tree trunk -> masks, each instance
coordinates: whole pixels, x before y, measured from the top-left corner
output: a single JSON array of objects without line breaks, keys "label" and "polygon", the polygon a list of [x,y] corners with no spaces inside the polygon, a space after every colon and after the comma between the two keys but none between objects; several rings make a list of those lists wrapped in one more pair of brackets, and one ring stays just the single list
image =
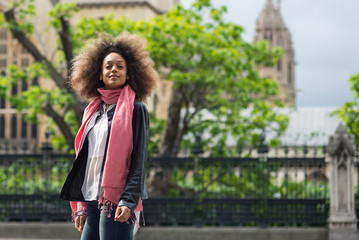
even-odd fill
[{"label": "tree trunk", "polygon": [[84,110],[88,104],[89,103],[85,100],[78,98],[80,97],[75,97],[75,103],[73,107],[78,125],[81,126],[83,113]]},{"label": "tree trunk", "polygon": [[[87,104],[84,100],[80,99],[72,90],[67,83],[67,78],[64,77],[62,75],[59,71],[57,71],[50,61],[42,54],[24,33],[20,31],[16,28],[17,24],[14,12],[14,9],[10,9],[4,12],[5,18],[8,23],[12,23],[15,27],[10,28],[11,32],[15,39],[17,39],[22,46],[34,57],[35,61],[40,62],[45,64],[53,81],[59,89],[65,89],[73,96],[75,100],[75,104],[73,106],[77,122],[80,126],[82,119],[83,111]],[[67,77],[69,76],[70,70],[72,66],[73,52],[73,47],[71,42],[70,27],[69,23],[64,17],[60,17],[62,28],[58,33],[60,37],[63,47],[67,62]],[[44,112],[50,117],[54,119],[65,138],[70,147],[73,147],[74,137],[70,130],[70,128],[58,113],[56,113],[54,109],[50,108],[47,103],[43,108]],[[58,3],[58,1],[52,1],[52,5]]]},{"label": "tree trunk", "polygon": [[[170,103],[168,113],[168,118],[165,130],[162,136],[160,150],[160,157],[165,158],[172,157],[176,155],[173,150],[174,149],[178,133],[179,126],[180,120],[180,116],[183,99],[180,89],[176,88],[172,88]],[[171,180],[173,169],[170,164],[160,160],[157,164],[155,162],[148,175],[148,191],[151,196],[155,198],[162,198],[168,196],[168,191],[172,186]]]},{"label": "tree trunk", "polygon": [[43,105],[43,110],[46,114],[48,116],[53,118],[53,119],[56,123],[59,129],[65,138],[66,139],[66,143],[72,148],[74,146],[74,142],[75,136],[73,135],[69,126],[65,121],[62,115],[61,117],[52,107],[48,101],[47,103]]},{"label": "tree trunk", "polygon": [[174,156],[173,152],[178,133],[179,127],[181,110],[183,101],[182,93],[181,93],[179,88],[177,88],[173,87],[172,90],[168,112],[167,124],[166,125],[165,130],[162,136],[160,150],[160,156],[163,157],[167,157]]}]

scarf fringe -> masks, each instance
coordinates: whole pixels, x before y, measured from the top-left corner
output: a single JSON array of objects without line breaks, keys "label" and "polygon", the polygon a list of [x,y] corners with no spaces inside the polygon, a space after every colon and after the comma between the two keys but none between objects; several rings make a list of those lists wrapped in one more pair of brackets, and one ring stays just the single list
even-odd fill
[{"label": "scarf fringe", "polygon": [[[112,211],[117,208],[117,203],[113,203],[113,202],[109,200],[104,197],[104,188],[101,188],[99,197],[98,202],[98,208],[100,209],[102,204],[104,206],[102,210],[102,214],[107,208],[108,212],[107,217],[110,218],[111,216]],[[136,210],[131,215],[127,222],[129,225],[131,221],[131,223],[138,229],[140,228],[140,217],[142,214],[142,225],[145,226],[145,220],[143,210],[140,211]],[[136,212],[139,212],[139,216],[138,217],[136,216]]]},{"label": "scarf fringe", "polygon": [[98,202],[98,206],[99,210],[102,204],[103,205],[102,214],[105,210],[109,210],[108,211],[107,217],[110,218],[111,216],[112,210],[116,208],[117,207],[117,203],[115,203],[105,198],[104,197],[104,188],[101,188],[99,197]]},{"label": "scarf fringe", "polygon": [[[145,226],[145,223],[143,211],[136,211],[131,215],[130,219],[134,227],[134,233],[135,235],[140,227],[140,216],[142,215],[143,220],[142,225]],[[127,223],[129,223],[128,221]]]}]

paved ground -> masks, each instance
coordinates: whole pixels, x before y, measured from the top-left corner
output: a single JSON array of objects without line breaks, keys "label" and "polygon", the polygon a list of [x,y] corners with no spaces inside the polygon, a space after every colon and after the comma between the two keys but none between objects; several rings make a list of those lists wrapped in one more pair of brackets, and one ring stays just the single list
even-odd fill
[{"label": "paved ground", "polygon": [[0,238],[0,240],[79,240],[77,239],[70,239],[66,238],[62,239],[46,238],[40,238],[42,239],[36,238]]},{"label": "paved ground", "polygon": [[10,223],[0,223],[0,240],[51,240],[71,240],[80,239],[80,235],[74,227],[73,223],[35,223],[14,222]]},{"label": "paved ground", "polygon": [[[227,240],[284,240],[328,240],[328,234],[329,232],[327,228],[282,228],[230,227],[141,227],[135,238],[137,240],[156,240],[160,239],[173,240],[216,240],[220,239]],[[18,222],[14,223],[0,223],[0,240],[80,240],[80,234],[74,228],[73,223],[27,223]],[[342,240],[358,240],[359,238],[356,231],[354,238],[345,236],[341,238],[335,238]]]}]

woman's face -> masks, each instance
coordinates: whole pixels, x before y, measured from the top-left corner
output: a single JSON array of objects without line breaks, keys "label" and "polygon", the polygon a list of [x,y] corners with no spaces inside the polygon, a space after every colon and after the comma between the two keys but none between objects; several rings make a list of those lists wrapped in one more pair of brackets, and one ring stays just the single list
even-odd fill
[{"label": "woman's face", "polygon": [[100,76],[100,80],[104,81],[105,89],[113,89],[122,88],[128,78],[127,73],[127,67],[126,63],[124,59],[120,54],[113,52],[112,52],[105,57],[102,64],[102,68]]}]

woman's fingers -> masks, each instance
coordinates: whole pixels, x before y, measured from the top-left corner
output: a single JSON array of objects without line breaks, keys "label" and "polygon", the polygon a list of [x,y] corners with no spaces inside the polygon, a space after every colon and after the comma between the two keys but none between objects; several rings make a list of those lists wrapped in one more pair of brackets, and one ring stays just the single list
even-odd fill
[{"label": "woman's fingers", "polygon": [[131,210],[126,206],[120,206],[118,207],[117,207],[115,215],[115,219],[113,220],[117,221],[122,222],[127,222],[127,221],[129,218],[131,214]]},{"label": "woman's fingers", "polygon": [[77,216],[75,219],[75,228],[80,232],[84,231],[83,230],[84,225],[86,220],[86,216]]}]

